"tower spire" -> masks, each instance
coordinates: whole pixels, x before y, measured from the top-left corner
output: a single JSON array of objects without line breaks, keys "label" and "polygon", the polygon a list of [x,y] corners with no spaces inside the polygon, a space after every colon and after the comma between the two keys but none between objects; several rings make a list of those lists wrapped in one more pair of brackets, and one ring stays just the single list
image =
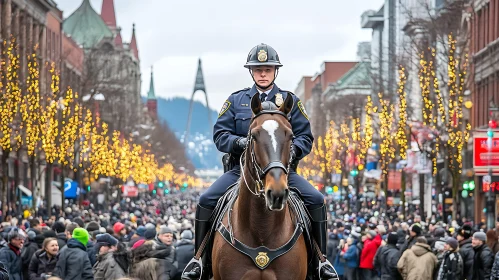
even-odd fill
[{"label": "tower spire", "polygon": [[151,66],[151,74],[150,83],[150,87],[147,98],[149,100],[156,100],[155,92],[154,88],[153,71],[153,66]]},{"label": "tower spire", "polygon": [[206,92],[205,86],[203,73],[202,70],[202,63],[200,57],[198,60],[198,67],[195,82],[194,88],[194,92],[198,90],[202,90],[200,91]]},{"label": "tower spire", "polygon": [[103,0],[102,5],[101,13],[101,17],[104,21],[110,28],[114,29],[117,27],[115,10],[114,5],[114,0]]},{"label": "tower spire", "polygon": [[136,58],[139,60],[139,54],[137,44],[135,32],[135,22],[133,25],[132,37],[130,43],[130,48],[133,52]]}]

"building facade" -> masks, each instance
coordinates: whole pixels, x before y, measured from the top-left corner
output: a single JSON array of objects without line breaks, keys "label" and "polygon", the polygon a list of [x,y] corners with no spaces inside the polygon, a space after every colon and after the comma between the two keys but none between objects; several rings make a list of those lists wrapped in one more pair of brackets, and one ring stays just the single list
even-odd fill
[{"label": "building facade", "polygon": [[[87,101],[90,108],[92,105],[103,121],[108,122],[110,130],[117,130],[127,133],[132,132],[137,124],[143,123],[143,107],[140,95],[141,83],[140,61],[135,29],[133,25],[132,37],[129,42],[123,42],[121,35],[121,29],[117,24],[113,0],[103,0],[100,16],[93,8],[89,0],[83,0],[82,4],[63,22],[63,32],[84,49],[84,64],[81,84],[82,96],[88,96]],[[95,95],[104,96],[99,100],[93,99]]]}]

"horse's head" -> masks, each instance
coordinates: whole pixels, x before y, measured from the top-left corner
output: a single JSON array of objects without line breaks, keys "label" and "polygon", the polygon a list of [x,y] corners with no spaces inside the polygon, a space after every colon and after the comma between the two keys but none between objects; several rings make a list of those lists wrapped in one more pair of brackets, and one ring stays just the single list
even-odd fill
[{"label": "horse's head", "polygon": [[291,125],[288,119],[288,115],[293,107],[293,98],[289,93],[284,102],[279,109],[272,103],[268,102],[261,103],[258,94],[255,94],[251,101],[251,108],[254,115],[249,130],[249,138],[246,156],[250,156],[248,163],[251,164],[250,169],[253,176],[256,177],[256,192],[265,197],[266,204],[269,210],[283,210],[289,194],[288,183],[288,179],[290,152],[292,142],[293,134]]}]

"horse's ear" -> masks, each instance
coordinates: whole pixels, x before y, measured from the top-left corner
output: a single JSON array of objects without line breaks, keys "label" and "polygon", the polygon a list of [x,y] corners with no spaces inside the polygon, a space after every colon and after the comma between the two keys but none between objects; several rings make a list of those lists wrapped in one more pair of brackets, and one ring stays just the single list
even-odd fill
[{"label": "horse's ear", "polygon": [[281,110],[284,114],[288,115],[291,111],[294,105],[293,97],[292,97],[291,93],[288,93],[286,98],[283,104],[280,108],[280,112]]},{"label": "horse's ear", "polygon": [[258,92],[255,94],[254,94],[251,100],[251,108],[253,112],[254,115],[256,115],[262,111],[262,107],[260,97],[258,93]]}]

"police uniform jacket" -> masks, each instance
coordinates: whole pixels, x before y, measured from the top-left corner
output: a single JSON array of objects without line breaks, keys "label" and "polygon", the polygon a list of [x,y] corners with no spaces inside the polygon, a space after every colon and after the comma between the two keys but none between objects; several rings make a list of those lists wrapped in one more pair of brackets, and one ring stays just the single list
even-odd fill
[{"label": "police uniform jacket", "polygon": [[[247,137],[251,119],[252,118],[251,99],[254,94],[259,94],[255,85],[251,88],[246,88],[231,94],[224,104],[219,114],[219,116],[214,126],[214,130],[213,139],[218,150],[224,153],[230,153],[238,157],[235,153],[234,146],[236,140],[241,137]],[[309,154],[312,148],[314,138],[311,132],[310,124],[308,118],[305,108],[300,99],[290,92],[281,90],[275,84],[266,98],[267,101],[271,101],[277,105],[280,105],[279,99],[285,100],[288,94],[292,95],[294,102],[293,108],[289,115],[294,136],[293,143],[296,148],[296,154],[298,161]]]}]

